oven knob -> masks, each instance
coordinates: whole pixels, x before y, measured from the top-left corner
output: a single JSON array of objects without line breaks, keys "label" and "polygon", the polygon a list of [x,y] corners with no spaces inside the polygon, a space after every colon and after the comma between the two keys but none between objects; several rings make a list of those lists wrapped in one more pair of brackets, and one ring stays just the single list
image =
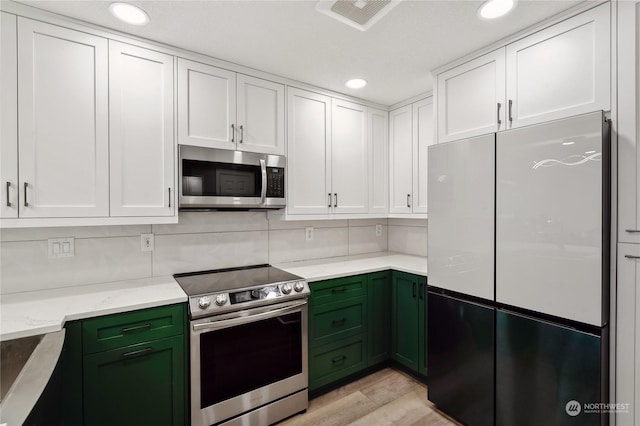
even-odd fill
[{"label": "oven knob", "polygon": [[208,296],[203,296],[198,299],[198,305],[201,309],[205,309],[210,306],[211,302],[211,298]]},{"label": "oven knob", "polygon": [[295,283],[294,288],[296,292],[302,292],[304,289],[304,282],[302,281],[300,281]]},{"label": "oven knob", "polygon": [[216,296],[215,301],[216,305],[218,306],[222,306],[226,304],[227,300],[227,298],[225,294],[220,294]]},{"label": "oven knob", "polygon": [[286,283],[282,285],[282,292],[285,294],[290,294],[293,288],[291,284],[290,283]]}]

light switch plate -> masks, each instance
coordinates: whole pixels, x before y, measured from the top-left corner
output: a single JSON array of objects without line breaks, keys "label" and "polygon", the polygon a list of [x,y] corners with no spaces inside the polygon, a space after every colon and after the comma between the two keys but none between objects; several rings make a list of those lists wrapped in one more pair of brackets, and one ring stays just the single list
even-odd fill
[{"label": "light switch plate", "polygon": [[68,257],[75,257],[75,246],[73,237],[69,237],[67,238],[54,238],[48,239],[48,258],[52,259]]},{"label": "light switch plate", "polygon": [[154,249],[154,235],[153,233],[150,233],[146,234],[141,234],[141,251],[144,252],[152,252]]}]

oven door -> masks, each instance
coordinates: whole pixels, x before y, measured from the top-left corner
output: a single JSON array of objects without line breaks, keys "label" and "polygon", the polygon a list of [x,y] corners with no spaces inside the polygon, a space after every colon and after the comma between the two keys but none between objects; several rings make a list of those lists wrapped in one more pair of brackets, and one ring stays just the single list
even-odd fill
[{"label": "oven door", "polygon": [[307,317],[307,300],[304,299],[231,313],[197,320],[190,323],[191,377],[191,404],[192,426],[206,426],[220,422],[304,389],[308,388]]}]

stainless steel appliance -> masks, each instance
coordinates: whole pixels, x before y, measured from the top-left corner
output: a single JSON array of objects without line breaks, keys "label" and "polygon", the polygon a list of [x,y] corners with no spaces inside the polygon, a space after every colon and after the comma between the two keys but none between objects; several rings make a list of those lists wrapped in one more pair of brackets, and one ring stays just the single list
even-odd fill
[{"label": "stainless steel appliance", "polygon": [[307,301],[310,291],[307,282],[302,278],[268,265],[258,265],[247,267],[173,275],[189,297],[191,384],[191,425],[196,426],[207,426],[215,424],[234,425],[268,425],[307,409],[308,405],[308,362]]},{"label": "stainless steel appliance", "polygon": [[608,414],[597,411],[569,412],[569,406],[609,402],[608,383],[610,179],[609,125],[601,111],[569,118],[429,147],[429,256],[428,331],[429,397],[440,409],[470,425],[549,424],[607,424]]},{"label": "stainless steel appliance", "polygon": [[180,145],[179,150],[180,160],[179,209],[277,209],[286,207],[285,192],[285,180],[286,158],[282,156]]}]

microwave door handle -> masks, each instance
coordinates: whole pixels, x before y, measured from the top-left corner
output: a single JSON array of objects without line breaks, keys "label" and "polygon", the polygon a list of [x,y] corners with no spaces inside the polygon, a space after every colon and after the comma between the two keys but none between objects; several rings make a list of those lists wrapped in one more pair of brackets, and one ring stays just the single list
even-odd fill
[{"label": "microwave door handle", "polygon": [[260,159],[261,175],[262,179],[261,196],[261,205],[264,205],[266,201],[267,182],[267,178],[266,163],[264,159]]},{"label": "microwave door handle", "polygon": [[302,302],[293,304],[288,306],[267,311],[256,314],[250,314],[245,316],[222,320],[216,320],[204,323],[196,324],[193,325],[193,330],[196,331],[206,329],[217,329],[249,323],[258,320],[276,317],[288,312],[298,310],[308,302],[304,301]]}]

